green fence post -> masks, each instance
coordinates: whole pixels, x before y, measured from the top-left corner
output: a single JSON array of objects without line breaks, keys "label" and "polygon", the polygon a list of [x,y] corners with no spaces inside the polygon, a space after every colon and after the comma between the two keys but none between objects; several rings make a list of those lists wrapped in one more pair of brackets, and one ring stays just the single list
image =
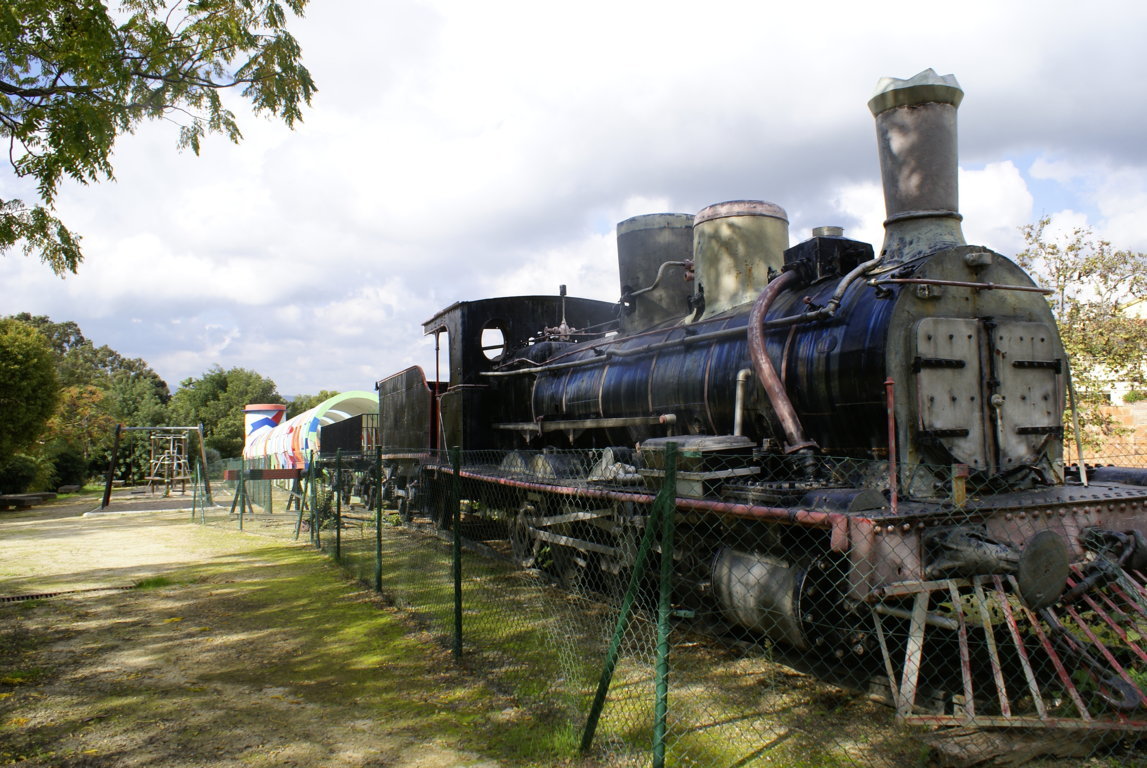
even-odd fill
[{"label": "green fence post", "polygon": [[658,618],[655,695],[655,714],[653,736],[653,768],[663,768],[665,764],[665,748],[666,722],[668,706],[669,644],[673,564],[673,552],[676,503],[676,443],[666,444],[664,485],[668,490],[667,498],[674,500],[662,509],[662,531]]},{"label": "green fence post", "polygon": [[[306,506],[306,494],[307,492],[304,488],[302,478],[294,480],[294,483],[291,498],[298,506],[298,511],[294,534],[294,540],[298,540]],[[290,501],[288,501],[288,508],[289,510]]]},{"label": "green fence post", "polygon": [[317,488],[319,471],[316,465],[317,459],[312,451],[311,457],[312,467],[311,496],[312,494],[312,540],[316,548],[321,548],[321,533],[320,535],[321,521],[319,511]]},{"label": "green fence post", "polygon": [[461,500],[460,477],[461,451],[460,447],[455,446],[452,451],[453,476],[452,481],[452,508],[453,548],[452,567],[454,586],[454,626],[453,653],[456,660],[461,660],[462,654],[462,577],[460,522],[460,510]]},{"label": "green fence post", "polygon": [[342,486],[343,480],[342,475],[341,452],[341,448],[336,450],[335,486],[336,498],[335,521],[335,560],[341,560],[341,516]]},{"label": "green fence post", "polygon": [[239,503],[239,515],[238,522],[240,531],[244,530],[244,516],[247,505],[246,480],[246,474],[245,459],[241,458],[240,463],[239,485],[237,496]]},{"label": "green fence post", "polygon": [[376,484],[375,489],[376,512],[375,519],[375,558],[374,585],[375,591],[381,593],[382,589],[382,539],[381,528],[383,501],[382,468],[382,452],[381,445],[376,446],[375,469]]},{"label": "green fence post", "polygon": [[644,566],[658,529],[657,523],[666,512],[664,508],[675,509],[675,490],[664,484],[653,504],[636,554],[627,589],[622,601],[614,630],[604,663],[596,694],[588,716],[581,743],[581,750],[586,751],[591,747],[620,653],[620,647],[634,602],[643,576]]}]

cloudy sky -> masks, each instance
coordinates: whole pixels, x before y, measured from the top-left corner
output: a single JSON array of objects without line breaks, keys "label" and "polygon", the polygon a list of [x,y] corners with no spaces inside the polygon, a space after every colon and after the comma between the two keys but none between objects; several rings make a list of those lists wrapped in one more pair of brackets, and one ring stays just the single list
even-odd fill
[{"label": "cloudy sky", "polygon": [[[955,75],[966,93],[960,110],[961,204],[966,239],[1011,254],[1023,246],[1018,227],[1047,214],[1058,227],[1089,226],[1118,247],[1147,251],[1147,4],[1135,2],[787,3],[637,1],[312,0],[306,17],[292,26],[320,90],[297,130],[239,112],[246,140],[236,147],[221,139],[207,141],[200,156],[176,152],[177,127],[156,123],[120,140],[115,155],[117,182],[62,190],[58,213],[84,236],[86,259],[77,274],[61,280],[38,261],[13,253],[0,258],[0,315],[24,311],[77,322],[91,340],[149,362],[173,387],[215,365],[247,367],[273,379],[283,395],[370,388],[377,379],[412,364],[433,365],[432,342],[421,337],[421,322],[454,301],[495,295],[554,293],[563,282],[573,295],[617,300],[615,224],[632,215],[668,211],[693,213],[711,203],[737,199],[769,199],[788,210],[793,244],[821,224],[842,225],[851,236],[880,244],[883,207],[869,98],[880,76],[909,77],[926,68]],[[0,171],[0,199],[27,193],[6,171]]]}]

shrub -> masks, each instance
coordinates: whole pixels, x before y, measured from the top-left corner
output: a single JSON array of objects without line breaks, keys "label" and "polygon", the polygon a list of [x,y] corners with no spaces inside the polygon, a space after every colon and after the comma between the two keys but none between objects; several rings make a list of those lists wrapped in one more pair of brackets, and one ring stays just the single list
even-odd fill
[{"label": "shrub", "polygon": [[81,451],[73,446],[63,443],[56,443],[46,451],[46,455],[53,465],[57,485],[78,485],[83,486],[87,481],[89,474],[87,463]]},{"label": "shrub", "polygon": [[0,493],[24,493],[32,486],[40,473],[40,463],[32,457],[21,454],[15,454],[0,464]]}]

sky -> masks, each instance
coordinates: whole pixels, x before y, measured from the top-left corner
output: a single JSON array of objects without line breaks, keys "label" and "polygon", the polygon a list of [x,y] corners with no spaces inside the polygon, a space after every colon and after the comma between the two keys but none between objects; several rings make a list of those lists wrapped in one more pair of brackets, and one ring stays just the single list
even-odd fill
[{"label": "sky", "polygon": [[[177,151],[178,125],[154,122],[118,140],[114,156],[116,181],[85,186],[68,182],[58,195],[57,214],[82,236],[86,257],[77,274],[60,279],[38,260],[14,251],[0,257],[0,316],[25,311],[77,323],[92,342],[147,361],[173,388],[215,366],[248,368],[272,379],[283,396],[362,389],[411,364],[433,368],[433,342],[422,336],[422,322],[455,301],[500,295],[555,294],[563,283],[571,295],[617,300],[616,224],[633,215],[663,212],[695,213],[709,204],[738,199],[768,200],[788,211],[791,245],[809,237],[812,226],[835,225],[880,247],[884,214],[874,128],[867,102],[881,76],[908,78],[927,68],[955,76],[966,94],[959,110],[960,206],[966,240],[1011,255],[1024,248],[1020,227],[1047,215],[1055,233],[1085,225],[1120,249],[1147,250],[1147,5],[1128,1],[917,3],[580,0],[576,3],[451,0],[312,0],[305,16],[291,24],[319,90],[297,129],[249,113],[236,95],[228,96],[245,136],[240,144],[209,138],[198,155]],[[30,197],[31,189],[0,169],[0,198]]]}]

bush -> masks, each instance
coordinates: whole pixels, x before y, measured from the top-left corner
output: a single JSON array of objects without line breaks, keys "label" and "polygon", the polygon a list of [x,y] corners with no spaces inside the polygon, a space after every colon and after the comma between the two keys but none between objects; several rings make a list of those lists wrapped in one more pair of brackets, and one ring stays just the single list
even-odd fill
[{"label": "bush", "polygon": [[24,493],[33,485],[40,473],[40,462],[29,456],[21,454],[15,454],[0,465],[0,493],[13,494]]},{"label": "bush", "polygon": [[1123,402],[1127,404],[1132,404],[1146,400],[1147,400],[1147,391],[1137,390],[1131,390],[1123,396]]},{"label": "bush", "polygon": [[46,453],[53,466],[57,485],[84,485],[88,479],[89,473],[87,464],[81,451],[74,447],[65,443],[58,443],[49,448]]}]

